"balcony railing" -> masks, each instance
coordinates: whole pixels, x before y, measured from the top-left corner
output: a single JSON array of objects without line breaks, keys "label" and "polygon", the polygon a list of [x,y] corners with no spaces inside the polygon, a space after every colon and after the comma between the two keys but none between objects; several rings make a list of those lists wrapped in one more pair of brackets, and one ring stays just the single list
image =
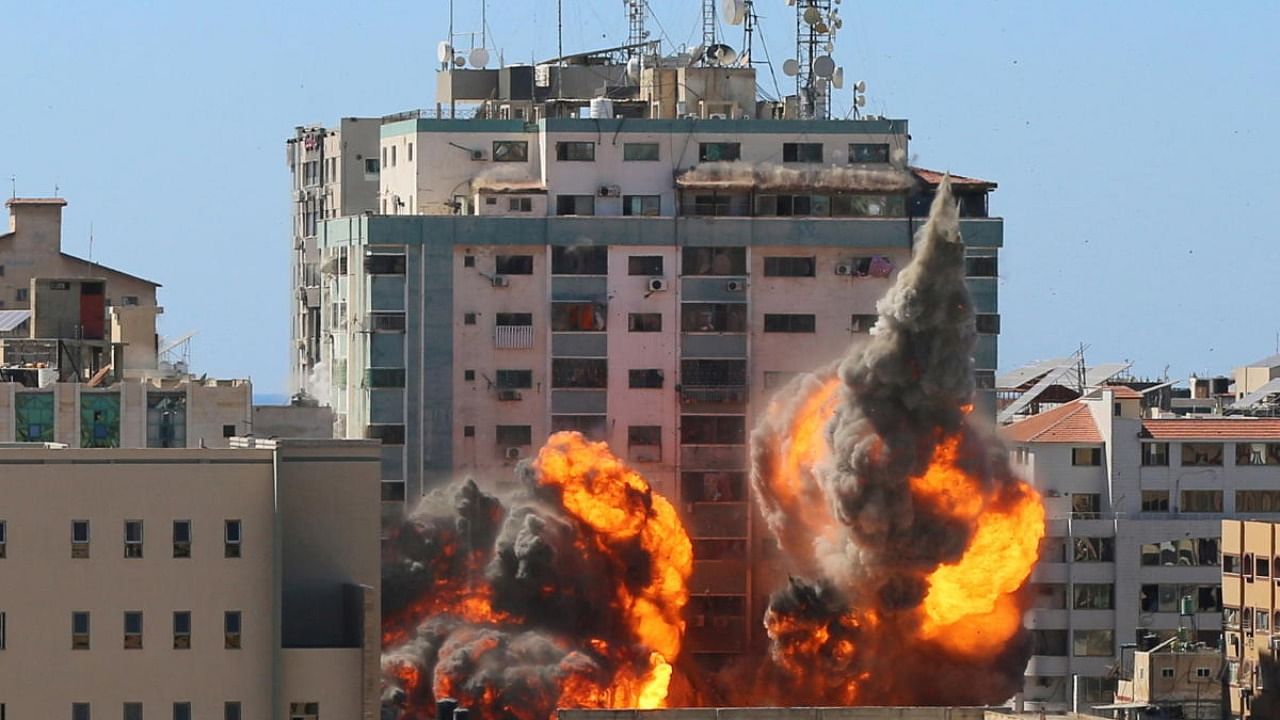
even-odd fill
[{"label": "balcony railing", "polygon": [[533,347],[534,335],[532,326],[524,325],[519,326],[511,325],[497,325],[494,331],[494,346],[498,349],[525,349]]}]

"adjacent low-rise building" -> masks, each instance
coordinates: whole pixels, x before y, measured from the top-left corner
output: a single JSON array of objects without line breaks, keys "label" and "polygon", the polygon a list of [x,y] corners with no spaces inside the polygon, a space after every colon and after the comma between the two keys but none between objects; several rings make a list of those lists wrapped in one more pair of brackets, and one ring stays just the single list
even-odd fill
[{"label": "adjacent low-rise building", "polygon": [[1224,607],[1225,653],[1228,666],[1229,704],[1232,717],[1243,719],[1280,717],[1280,666],[1277,662],[1277,653],[1280,647],[1280,524],[1274,521],[1223,520],[1222,525],[1223,550],[1222,581]]}]

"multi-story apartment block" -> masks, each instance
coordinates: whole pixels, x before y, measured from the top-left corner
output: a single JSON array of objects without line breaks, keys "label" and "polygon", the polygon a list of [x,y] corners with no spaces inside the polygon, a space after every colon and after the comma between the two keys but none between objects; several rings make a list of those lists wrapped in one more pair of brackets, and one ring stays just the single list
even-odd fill
[{"label": "multi-story apartment block", "polygon": [[73,449],[46,443],[0,448],[0,697],[0,713],[10,718],[306,718],[377,718],[379,698],[380,593],[378,526],[378,449],[367,441],[239,442],[243,449]]},{"label": "multi-story apartment block", "polygon": [[1280,512],[1280,420],[1239,417],[1145,417],[1141,394],[1125,386],[1109,386],[1005,428],[1016,469],[1043,493],[1049,517],[1041,561],[1030,580],[1037,605],[1027,616],[1035,651],[1026,671],[1025,699],[1034,706],[1048,709],[1109,703],[1120,650],[1133,644],[1143,649],[1175,635],[1183,623],[1191,629],[1188,640],[1216,648],[1221,639],[1223,598],[1220,584],[1221,522],[1224,517],[1247,517]]},{"label": "multi-story apartment block", "polygon": [[1228,665],[1229,702],[1232,718],[1252,719],[1280,717],[1280,665],[1277,660],[1280,643],[1280,564],[1280,524],[1275,522],[1224,520],[1222,524],[1222,585],[1224,608],[1223,618],[1225,635],[1224,651]]},{"label": "multi-story apartment block", "polygon": [[378,140],[379,119],[351,117],[341,119],[336,127],[299,126],[286,144],[287,158],[291,173],[293,206],[291,308],[290,393],[308,389],[307,383],[320,359],[320,315],[318,254],[315,240],[318,223],[328,219],[375,209],[379,183]]}]

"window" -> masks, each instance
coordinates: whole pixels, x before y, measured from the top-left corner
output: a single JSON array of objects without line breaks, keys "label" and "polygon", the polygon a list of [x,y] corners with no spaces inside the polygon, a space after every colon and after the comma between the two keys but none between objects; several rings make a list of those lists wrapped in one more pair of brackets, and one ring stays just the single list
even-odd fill
[{"label": "window", "polygon": [[1100,466],[1102,463],[1102,452],[1101,448],[1072,448],[1072,466]]},{"label": "window", "polygon": [[173,647],[176,649],[189,649],[191,646],[191,611],[175,611],[173,614]]},{"label": "window", "polygon": [[724,387],[729,386],[746,386],[746,360],[720,360],[703,359],[699,360],[681,360],[681,381],[684,385],[693,386]]},{"label": "window", "polygon": [[475,371],[472,369],[464,370],[464,381],[471,382],[475,380]]},{"label": "window", "polygon": [[495,385],[497,389],[528,389],[532,387],[532,370],[500,370],[495,371]]},{"label": "window", "polygon": [[1107,537],[1099,538],[1080,537],[1074,539],[1073,561],[1078,562],[1114,562],[1114,538]]},{"label": "window", "polygon": [[980,334],[989,334],[994,335],[1000,333],[1000,315],[996,314],[976,314],[975,321],[976,331]]},{"label": "window", "polygon": [[606,275],[608,271],[608,246],[580,245],[571,246],[556,246],[552,248],[552,275]]},{"label": "window", "polygon": [[661,276],[664,272],[664,260],[662,256],[630,256],[628,259],[628,275],[633,276]]},{"label": "window", "polygon": [[683,248],[682,267],[684,275],[703,276],[746,275],[746,249],[742,247],[707,247],[687,246]]},{"label": "window", "polygon": [[815,277],[815,257],[764,257],[764,276],[769,277]]},{"label": "window", "polygon": [[173,705],[173,720],[191,720],[192,716],[191,711],[191,702],[175,702]]},{"label": "window", "polygon": [[178,448],[186,447],[186,393],[147,393],[147,447]]},{"label": "window", "polygon": [[1098,519],[1101,515],[1101,495],[1097,493],[1071,493],[1072,517],[1076,519]]},{"label": "window", "polygon": [[19,302],[24,302],[28,300],[29,288],[18,288],[15,292],[15,300]]},{"label": "window", "polygon": [[496,444],[501,447],[528,446],[532,444],[531,426],[525,425],[496,425]]},{"label": "window", "polygon": [[681,330],[685,332],[721,332],[742,333],[746,331],[747,319],[747,305],[740,303],[686,303],[681,305]]},{"label": "window", "polygon": [[492,160],[495,162],[528,162],[528,141],[494,141],[492,144]]},{"label": "window", "polygon": [[1211,669],[1208,667],[1197,667],[1195,670],[1195,674],[1196,678],[1201,679],[1206,679],[1211,677]]},{"label": "window", "polygon": [[127,702],[123,704],[123,720],[143,720],[143,715],[142,704],[137,702]]},{"label": "window", "polygon": [[532,212],[532,198],[528,197],[513,197],[508,199],[508,211],[513,212]]},{"label": "window", "polygon": [[744,193],[712,193],[687,193],[682,196],[682,214],[705,217],[750,216],[749,196]]},{"label": "window", "polygon": [[1109,657],[1114,655],[1113,631],[1109,629],[1103,630],[1076,630],[1073,634],[1073,655],[1079,657]]},{"label": "window", "polygon": [[1182,443],[1181,448],[1181,465],[1186,466],[1221,466],[1223,462],[1223,443]]},{"label": "window", "polygon": [[229,701],[224,703],[224,720],[242,720],[241,702],[235,701]]},{"label": "window", "polygon": [[1223,491],[1207,490],[1183,490],[1181,494],[1180,511],[1191,513],[1223,513]]},{"label": "window", "polygon": [[74,559],[85,559],[89,557],[89,520],[73,520],[71,530],[71,557]]},{"label": "window", "polygon": [[661,214],[660,195],[624,195],[623,200],[623,216],[644,216],[655,217]]},{"label": "window", "polygon": [[366,368],[364,382],[365,387],[374,388],[401,388],[405,386],[405,368]]},{"label": "window", "polygon": [[1043,656],[1066,656],[1068,647],[1067,630],[1031,630],[1031,636],[1032,654]]},{"label": "window", "polygon": [[1142,443],[1142,453],[1141,464],[1144,466],[1167,466],[1169,463],[1169,444],[1165,442],[1154,443]]},{"label": "window", "polygon": [[850,143],[848,162],[853,163],[889,163],[889,145],[885,143]]},{"label": "window", "polygon": [[1145,566],[1216,566],[1220,563],[1218,555],[1220,544],[1219,538],[1192,538],[1184,537],[1179,539],[1156,543],[1146,543],[1141,546],[1141,564]]},{"label": "window", "polygon": [[623,161],[658,161],[660,158],[659,143],[624,143]]},{"label": "window", "polygon": [[688,502],[742,502],[746,497],[746,473],[726,471],[707,471],[705,472],[682,472],[681,477],[681,498]]},{"label": "window", "polygon": [[241,520],[235,519],[227,519],[224,524],[224,557],[229,558],[237,558],[241,557],[242,551],[242,525]]},{"label": "window", "polygon": [[1082,609],[1109,610],[1114,609],[1113,584],[1074,584],[1073,589],[1073,609]]},{"label": "window", "polygon": [[686,445],[737,445],[744,444],[746,440],[746,425],[744,416],[714,415],[703,416],[691,415],[681,416],[680,443]]},{"label": "window", "polygon": [[90,649],[90,633],[91,629],[90,620],[90,613],[87,611],[74,611],[71,616],[72,642],[71,646],[73,650],[86,650]]},{"label": "window", "polygon": [[378,175],[380,170],[379,161],[377,158],[366,158],[364,161],[364,173],[367,175]]},{"label": "window", "polygon": [[319,716],[318,703],[311,702],[305,703],[290,703],[290,716],[289,720],[318,720]]},{"label": "window", "polygon": [[556,195],[556,216],[595,216],[595,195],[565,195]]},{"label": "window", "polygon": [[242,619],[240,611],[226,611],[224,614],[224,647],[227,649],[240,649],[242,644]]},{"label": "window", "polygon": [[[825,212],[821,203],[828,202],[824,196],[813,196],[812,201],[814,214],[836,217],[903,217],[906,213],[906,203],[905,196],[900,194],[877,194],[860,193],[856,194],[839,194],[830,196],[829,201],[830,208],[829,213]],[[787,208],[780,202],[778,208],[780,214]]]},{"label": "window", "polygon": [[173,558],[191,558],[192,527],[190,520],[175,520],[173,523]]},{"label": "window", "polygon": [[1270,558],[1257,557],[1255,560],[1255,575],[1258,577],[1270,577]]},{"label": "window", "polygon": [[997,261],[997,257],[993,256],[970,256],[966,258],[966,277],[997,277],[998,273]]},{"label": "window", "polygon": [[124,649],[142,649],[143,615],[141,611],[126,611],[124,614]]},{"label": "window", "polygon": [[1262,632],[1270,632],[1270,612],[1266,610],[1258,609],[1255,612],[1255,630]]},{"label": "window", "polygon": [[602,415],[552,415],[551,432],[570,431],[578,432],[588,439],[595,441],[602,441],[606,439],[608,426],[606,416]]},{"label": "window", "polygon": [[1032,607],[1036,609],[1054,609],[1063,610],[1067,609],[1067,585],[1058,583],[1033,583],[1030,588],[1032,593]]},{"label": "window", "polygon": [[1280,443],[1236,443],[1236,465],[1275,465],[1280,464]]},{"label": "window", "polygon": [[1280,512],[1280,491],[1272,490],[1237,490],[1235,496],[1237,513],[1247,512],[1252,513],[1273,513]]},{"label": "window", "polygon": [[234,436],[236,432],[236,428],[234,424],[226,424],[222,426],[223,436],[225,438],[229,438]]},{"label": "window", "polygon": [[406,257],[401,254],[377,254],[365,256],[364,261],[365,272],[369,274],[402,275],[406,274]]},{"label": "window", "polygon": [[646,389],[663,388],[664,374],[661,369],[633,369],[629,371],[629,387],[633,389]]},{"label": "window", "polygon": [[474,255],[465,255],[463,259],[464,261],[464,267],[470,268],[474,268],[476,259]]},{"label": "window", "polygon": [[532,326],[532,313],[497,313],[495,316],[495,325],[502,326]]},{"label": "window", "polygon": [[628,318],[628,326],[630,332],[660,332],[662,329],[662,317],[661,313],[629,313]]},{"label": "window", "polygon": [[533,274],[533,255],[499,255],[495,257],[495,272],[500,275],[529,275]]},{"label": "window", "polygon": [[795,378],[798,373],[787,371],[765,371],[763,375],[764,385],[765,389],[775,389],[783,386]]},{"label": "window", "polygon": [[662,458],[661,448],[662,426],[628,426],[628,458],[634,462],[659,462]]},{"label": "window", "polygon": [[371,313],[369,316],[372,331],[376,331],[403,332],[406,328],[405,321],[405,315],[402,313]]},{"label": "window", "polygon": [[854,333],[868,333],[875,325],[878,320],[878,314],[855,314],[851,316],[851,322],[850,331]]},{"label": "window", "polygon": [[741,159],[741,144],[737,142],[713,142],[699,144],[699,162],[737,161]]},{"label": "window", "polygon": [[607,387],[607,373],[608,363],[607,359],[581,358],[552,358],[552,388],[559,388],[602,389]]},{"label": "window", "polygon": [[463,427],[463,436],[466,438],[474,438],[475,434],[475,427],[472,425],[467,425]]},{"label": "window", "polygon": [[383,481],[380,488],[381,501],[386,502],[403,502],[405,498],[405,483],[400,481]]},{"label": "window", "polygon": [[477,321],[477,313],[472,312],[464,313],[464,325],[475,325]]},{"label": "window", "polygon": [[812,163],[823,163],[823,143],[783,143],[783,162]]},{"label": "window", "polygon": [[1165,513],[1169,511],[1169,492],[1161,490],[1143,490],[1141,497],[1141,512],[1152,512]]},{"label": "window", "polygon": [[551,324],[553,332],[602,332],[606,330],[606,306],[596,303],[552,303]]},{"label": "window", "polygon": [[124,531],[124,557],[129,558],[141,558],[143,555],[143,522],[140,520],[126,520]]},{"label": "window", "polygon": [[811,314],[764,314],[764,333],[815,333],[815,316]]}]

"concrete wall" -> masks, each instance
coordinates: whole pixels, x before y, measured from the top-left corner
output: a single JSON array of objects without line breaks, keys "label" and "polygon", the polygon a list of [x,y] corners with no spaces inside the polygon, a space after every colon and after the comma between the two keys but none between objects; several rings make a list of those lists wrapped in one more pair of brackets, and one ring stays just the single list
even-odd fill
[{"label": "concrete wall", "polygon": [[333,436],[333,408],[322,406],[315,407],[303,406],[253,406],[253,421],[251,429],[255,436],[270,438],[328,438]]}]

